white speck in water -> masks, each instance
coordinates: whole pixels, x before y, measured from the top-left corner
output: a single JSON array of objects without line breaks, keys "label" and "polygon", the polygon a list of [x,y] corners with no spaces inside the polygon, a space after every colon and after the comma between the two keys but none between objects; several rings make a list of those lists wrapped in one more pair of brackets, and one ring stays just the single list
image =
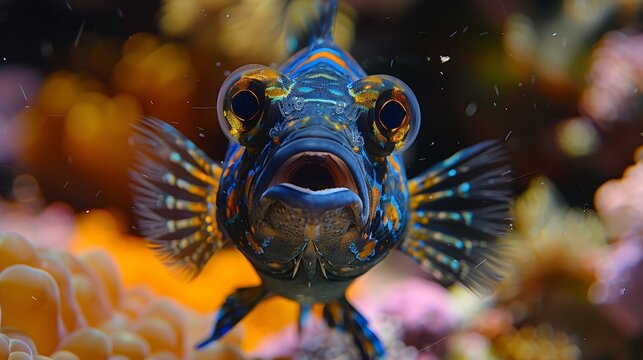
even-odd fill
[{"label": "white speck in water", "polygon": [[429,63],[431,60],[431,58],[427,56],[426,59]]},{"label": "white speck in water", "polygon": [[473,116],[477,111],[477,104],[473,102],[472,102],[468,104],[465,109],[465,114],[469,117]]},{"label": "white speck in water", "polygon": [[565,37],[564,39],[563,37],[562,46],[564,48],[566,48],[567,44],[567,37]]},{"label": "white speck in water", "polygon": [[453,32],[449,37],[451,38],[456,35],[458,31],[457,30]]},{"label": "white speck in water", "polygon": [[86,215],[87,214],[91,213],[90,212],[89,208],[88,210],[85,210]]},{"label": "white speck in water", "polygon": [[483,32],[478,35],[482,36],[486,35],[489,33],[487,32]]},{"label": "white speck in water", "polygon": [[464,27],[462,31],[462,33],[466,33],[468,31],[469,27],[468,25]]},{"label": "white speck in water", "polygon": [[226,18],[230,18],[230,14],[226,14],[225,16]]},{"label": "white speck in water", "polygon": [[552,33],[552,37],[556,37],[558,35],[557,32],[553,32],[555,33]]},{"label": "white speck in water", "polygon": [[620,289],[620,294],[622,297],[625,293],[626,289],[625,288],[621,288],[623,289]]},{"label": "white speck in water", "polygon": [[66,2],[66,5],[69,11],[72,11],[72,8],[69,2]]},{"label": "white speck in water", "polygon": [[440,71],[440,74],[443,75],[444,75],[443,71]]},{"label": "white speck in water", "polygon": [[231,70],[225,70],[224,72],[224,76],[229,76],[231,72],[229,71]]},{"label": "white speck in water", "polygon": [[499,90],[497,84],[494,84],[494,87],[496,95],[499,96]]},{"label": "white speck in water", "polygon": [[26,94],[22,85],[20,84],[18,84],[20,90],[25,101],[26,103],[28,100]]},{"label": "white speck in water", "polygon": [[506,136],[505,139],[505,141],[507,141],[511,135],[512,134],[512,130],[509,130],[509,131]]},{"label": "white speck in water", "polygon": [[493,102],[493,106],[496,107],[497,106],[496,102]]},{"label": "white speck in water", "polygon": [[35,301],[38,301],[38,299],[34,296],[32,294],[31,298]]},{"label": "white speck in water", "polygon": [[7,58],[5,57],[3,57],[3,61],[7,61]]},{"label": "white speck in water", "polygon": [[199,137],[204,138],[205,138],[205,134],[203,133],[199,133]]},{"label": "white speck in water", "polygon": [[219,61],[218,60],[215,64],[215,67],[220,67],[221,66],[221,62]]},{"label": "white speck in water", "polygon": [[118,16],[121,18],[123,18],[124,15],[122,9],[119,7],[117,7],[116,11]]},{"label": "white speck in water", "polygon": [[445,63],[449,61],[451,59],[450,56],[442,55],[440,55],[440,59],[441,63]]},{"label": "white speck in water", "polygon": [[69,184],[69,180],[67,180],[64,185],[63,187],[66,188]]},{"label": "white speck in water", "polygon": [[83,31],[85,26],[85,22],[84,20],[81,24],[78,32],[74,42],[74,47],[77,47]]},{"label": "white speck in water", "polygon": [[102,190],[98,190],[98,191],[95,196],[96,198],[100,195],[101,191]]}]

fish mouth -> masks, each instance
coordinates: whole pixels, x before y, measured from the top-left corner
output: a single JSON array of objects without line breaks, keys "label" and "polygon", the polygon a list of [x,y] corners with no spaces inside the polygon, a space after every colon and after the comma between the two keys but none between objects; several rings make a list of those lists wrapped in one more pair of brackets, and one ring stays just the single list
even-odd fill
[{"label": "fish mouth", "polygon": [[347,208],[351,210],[355,224],[360,227],[365,226],[368,216],[366,184],[363,180],[363,171],[353,151],[343,144],[331,137],[305,137],[294,139],[275,152],[266,164],[265,170],[257,181],[257,189],[260,193],[258,220],[262,220],[276,201],[287,207],[314,216],[320,216],[329,211]]}]

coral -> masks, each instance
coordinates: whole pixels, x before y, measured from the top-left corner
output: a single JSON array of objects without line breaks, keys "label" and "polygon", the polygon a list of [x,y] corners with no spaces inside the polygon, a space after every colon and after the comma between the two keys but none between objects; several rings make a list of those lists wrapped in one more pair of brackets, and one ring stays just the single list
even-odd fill
[{"label": "coral", "polygon": [[98,360],[105,359],[244,359],[230,340],[195,355],[191,349],[192,338],[188,336],[188,312],[174,303],[136,288],[127,290],[123,285],[115,266],[103,252],[91,252],[81,256],[75,256],[65,252],[36,249],[27,239],[12,233],[0,233],[0,359],[53,359],[57,360],[86,359]]},{"label": "coral", "polygon": [[[306,0],[288,1],[282,0],[243,0],[239,1],[221,0],[164,0],[159,27],[168,35],[188,37],[201,48],[214,48],[219,53],[223,52],[229,57],[261,63],[268,63],[284,60],[293,49],[301,48],[303,44],[291,42],[295,39],[289,36],[306,31],[311,21],[317,21],[316,1]],[[353,39],[354,30],[353,9],[346,5],[342,5],[338,14],[334,32],[335,41],[344,48],[348,48]]]},{"label": "coral", "polygon": [[580,100],[581,110],[603,127],[608,128],[619,122],[640,118],[641,110],[639,105],[643,88],[643,34],[630,31],[614,31],[605,35],[599,46],[592,56],[592,63],[587,74],[588,84]]},{"label": "coral", "polygon": [[631,166],[625,171],[622,179],[609,181],[601,186],[596,193],[595,200],[598,212],[609,234],[615,241],[604,262],[597,272],[597,281],[592,287],[592,300],[599,304],[606,305],[614,320],[615,324],[631,334],[640,334],[643,330],[643,309],[640,305],[640,300],[643,295],[640,285],[643,277],[643,147],[639,147],[635,156],[637,163]]},{"label": "coral", "polygon": [[494,345],[494,349],[499,358],[510,360],[551,359],[569,360],[578,359],[581,357],[580,349],[576,346],[566,334],[561,332],[555,332],[550,327],[544,326],[540,326],[536,328],[530,327],[525,327],[503,336],[496,341]]}]

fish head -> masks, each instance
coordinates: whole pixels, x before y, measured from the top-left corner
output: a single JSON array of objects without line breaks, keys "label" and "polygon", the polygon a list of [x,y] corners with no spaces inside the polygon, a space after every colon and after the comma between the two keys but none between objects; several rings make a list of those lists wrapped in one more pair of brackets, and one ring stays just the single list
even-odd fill
[{"label": "fish head", "polygon": [[[222,87],[218,100],[219,118],[222,128],[229,138],[245,149],[234,165],[237,170],[227,175],[234,178],[237,194],[233,201],[241,219],[232,225],[233,239],[240,238],[241,250],[262,273],[297,275],[299,269],[311,279],[315,273],[342,278],[358,276],[377,262],[396,244],[395,237],[404,231],[407,201],[406,177],[396,158],[413,142],[419,127],[419,109],[416,98],[407,86],[393,77],[382,75],[355,79],[320,64],[307,72],[293,74],[258,65],[244,67],[231,74]],[[391,215],[391,210],[397,214],[387,224],[383,224]],[[385,208],[392,202],[396,208],[392,210]]]}]

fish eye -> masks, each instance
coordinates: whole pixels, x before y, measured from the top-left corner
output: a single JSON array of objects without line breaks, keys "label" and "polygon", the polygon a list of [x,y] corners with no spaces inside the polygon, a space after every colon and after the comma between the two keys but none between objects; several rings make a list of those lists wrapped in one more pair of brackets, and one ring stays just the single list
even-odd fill
[{"label": "fish eye", "polygon": [[236,117],[243,122],[250,121],[258,115],[260,110],[260,101],[257,96],[252,90],[248,89],[243,89],[233,94],[230,100],[231,109]]},{"label": "fish eye", "polygon": [[246,65],[232,72],[226,79],[222,85],[217,100],[217,113],[220,126],[225,135],[230,141],[239,143],[244,146],[255,147],[266,142],[272,119],[270,115],[275,106],[274,99],[281,95],[278,91],[287,87],[289,83],[289,78],[277,70],[272,68],[260,65]]},{"label": "fish eye", "polygon": [[407,113],[403,105],[397,100],[392,99],[385,102],[379,110],[378,116],[378,120],[383,127],[388,130],[393,130],[399,128],[403,123],[406,117]]},{"label": "fish eye", "polygon": [[366,110],[361,117],[358,126],[366,141],[366,146],[368,151],[378,156],[387,156],[394,152],[402,152],[409,148],[416,138],[419,130],[421,116],[417,99],[411,89],[400,80],[388,75],[371,75],[356,81],[349,85],[349,89],[357,105]]}]

